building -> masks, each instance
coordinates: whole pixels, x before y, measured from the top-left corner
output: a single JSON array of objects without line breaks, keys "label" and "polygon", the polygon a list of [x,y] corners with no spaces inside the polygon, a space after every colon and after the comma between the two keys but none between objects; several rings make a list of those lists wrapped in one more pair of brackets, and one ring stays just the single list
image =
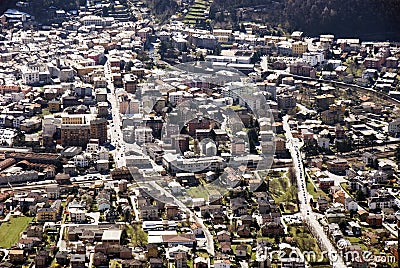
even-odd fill
[{"label": "building", "polygon": [[98,118],[100,119],[95,119],[90,121],[90,138],[93,139],[98,139],[100,144],[102,144],[106,142],[107,138],[107,120],[103,118]]},{"label": "building", "polygon": [[70,218],[71,222],[78,223],[85,222],[86,220],[86,211],[82,209],[76,208],[69,208]]},{"label": "building", "polygon": [[45,190],[49,199],[58,199],[60,196],[60,189],[59,185],[56,184],[52,185],[46,186]]},{"label": "building", "polygon": [[334,159],[336,160],[331,160],[326,162],[327,168],[329,172],[336,174],[344,174],[347,168],[348,168],[348,164],[347,160],[343,159]]},{"label": "building", "polygon": [[136,91],[137,85],[137,81],[138,77],[132,74],[125,74],[123,78],[123,85],[124,89],[126,92],[134,94]]},{"label": "building", "polygon": [[296,97],[291,94],[280,94],[282,95],[278,95],[277,99],[278,105],[279,108],[284,110],[288,110],[294,108],[296,105]]},{"label": "building", "polygon": [[236,139],[231,141],[231,154],[234,155],[243,155],[245,152],[246,148],[245,141],[242,139]]},{"label": "building", "polygon": [[315,66],[324,62],[324,56],[323,52],[305,52],[307,53],[303,53],[302,56],[303,61],[309,64],[314,67]]},{"label": "building", "polygon": [[400,135],[400,118],[397,119],[393,121],[389,122],[388,128],[388,132],[391,136],[395,136],[396,137]]},{"label": "building", "polygon": [[319,95],[315,97],[315,106],[316,106],[318,110],[323,111],[329,108],[330,105],[334,103],[335,97],[334,95],[330,94],[322,94],[324,95]]},{"label": "building", "polygon": [[308,44],[305,42],[301,41],[297,41],[293,43],[292,44],[292,53],[297,56],[300,56],[307,51],[308,47]]},{"label": "building", "polygon": [[375,58],[365,58],[365,60],[363,62],[364,67],[366,68],[379,69],[381,65],[381,63],[379,59]]},{"label": "building", "polygon": [[102,241],[103,244],[108,245],[120,245],[122,230],[119,230],[111,229],[109,230],[104,230],[101,241]]},{"label": "building", "polygon": [[300,62],[296,62],[298,63],[290,64],[289,69],[290,67],[290,73],[294,75],[309,77],[314,78],[316,77],[316,70],[311,66],[305,63]]},{"label": "building", "polygon": [[140,145],[146,143],[151,143],[153,140],[152,129],[147,127],[142,127],[140,128],[136,128],[134,131],[135,138],[135,142]]},{"label": "building", "polygon": [[89,125],[83,124],[77,124],[65,125],[65,124],[61,126],[61,142],[62,146],[75,146],[86,147],[87,144],[90,138],[90,129]]},{"label": "building", "polygon": [[53,222],[57,221],[57,210],[54,208],[40,208],[42,209],[38,209],[37,214],[36,212],[37,221],[42,222]]}]

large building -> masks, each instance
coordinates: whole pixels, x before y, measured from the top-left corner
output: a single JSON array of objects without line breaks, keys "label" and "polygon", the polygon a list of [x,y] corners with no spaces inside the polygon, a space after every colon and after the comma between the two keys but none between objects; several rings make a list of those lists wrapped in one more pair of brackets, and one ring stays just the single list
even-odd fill
[{"label": "large building", "polygon": [[295,55],[300,56],[307,51],[308,47],[308,44],[306,42],[302,41],[297,41],[292,44],[292,53]]},{"label": "large building", "polygon": [[103,144],[107,139],[107,123],[106,119],[100,118],[95,118],[92,116],[83,115],[79,114],[80,115],[65,115],[62,117],[61,132],[61,146],[75,146],[86,147],[90,139],[98,139],[100,144]]},{"label": "large building", "polygon": [[64,146],[77,146],[86,147],[87,144],[90,138],[90,129],[89,125],[83,124],[75,124],[71,125],[62,125],[61,128],[61,144]]},{"label": "large building", "polygon": [[93,139],[98,139],[100,144],[103,144],[107,139],[107,120],[103,118],[99,118],[90,121],[90,138]]}]

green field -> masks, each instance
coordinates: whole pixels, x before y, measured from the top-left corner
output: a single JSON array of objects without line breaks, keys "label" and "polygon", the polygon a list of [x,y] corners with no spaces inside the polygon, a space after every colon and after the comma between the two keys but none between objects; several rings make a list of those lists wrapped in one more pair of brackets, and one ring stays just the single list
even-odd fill
[{"label": "green field", "polygon": [[32,220],[34,218],[28,217],[19,217],[15,218],[11,217],[9,222],[5,222],[0,225],[0,247],[5,248],[9,248],[13,245],[19,240],[20,234],[22,232],[26,229],[28,225]]}]

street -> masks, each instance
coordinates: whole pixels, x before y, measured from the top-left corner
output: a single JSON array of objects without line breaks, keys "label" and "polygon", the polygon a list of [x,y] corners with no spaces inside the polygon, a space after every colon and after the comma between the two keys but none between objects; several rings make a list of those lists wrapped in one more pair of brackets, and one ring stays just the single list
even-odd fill
[{"label": "street", "polygon": [[[116,91],[112,82],[110,69],[107,63],[105,65],[105,73],[110,91],[108,94],[108,100],[111,104],[112,119],[109,130],[111,143],[117,145],[115,150],[113,151],[114,159],[116,167],[126,166],[126,162],[125,158],[127,150],[134,150],[136,154],[144,155],[141,149],[142,148],[135,144],[129,144],[124,141],[121,127],[122,127],[121,117],[119,111],[116,93]],[[149,185],[153,188],[158,190],[166,196],[172,198],[175,202],[180,208],[180,209],[189,214],[192,219],[196,222],[200,224],[205,235],[207,241],[206,246],[207,250],[210,254],[214,256],[215,252],[214,247],[213,237],[208,229],[204,224],[201,218],[198,218],[189,208],[176,198],[169,192],[160,186],[154,181],[150,181],[145,185]],[[136,208],[134,207],[135,214],[136,220],[139,220],[137,215],[139,214]],[[155,163],[151,161],[154,168]],[[133,206],[136,202],[132,202]]]},{"label": "street", "polygon": [[[327,236],[319,222],[318,223],[317,218],[311,207],[309,202],[310,196],[306,189],[306,185],[304,169],[301,157],[300,149],[303,144],[297,140],[293,138],[288,122],[289,117],[287,114],[283,119],[283,126],[285,133],[287,141],[287,145],[292,157],[293,161],[293,166],[296,173],[298,190],[298,195],[300,203],[300,214],[304,222],[309,226],[310,230],[317,240],[318,244],[322,251],[326,251],[330,253],[336,252],[336,248],[335,248],[330,240]],[[332,262],[331,265],[336,268],[342,268],[346,267],[341,257],[339,255],[335,262]]]}]

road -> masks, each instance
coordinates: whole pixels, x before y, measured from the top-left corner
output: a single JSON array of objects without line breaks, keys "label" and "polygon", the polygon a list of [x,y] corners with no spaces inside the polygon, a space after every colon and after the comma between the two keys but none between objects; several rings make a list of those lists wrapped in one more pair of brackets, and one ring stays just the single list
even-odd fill
[{"label": "road", "polygon": [[[117,168],[118,167],[126,166],[126,161],[125,159],[127,150],[131,151],[133,150],[136,154],[143,155],[143,152],[140,147],[135,144],[130,144],[126,143],[123,139],[122,128],[121,116],[119,112],[118,103],[117,101],[116,90],[112,82],[111,71],[107,62],[105,65],[105,75],[107,79],[108,87],[110,89],[110,93],[108,93],[108,100],[111,105],[112,120],[110,123],[110,137],[111,143],[117,145],[115,150],[113,151],[115,164]],[[157,189],[166,196],[172,198],[175,202],[181,209],[183,211],[190,215],[193,220],[201,225],[207,241],[206,246],[207,250],[211,255],[215,255],[213,238],[209,230],[204,224],[202,219],[197,217],[189,208],[176,198],[169,192],[160,186],[154,181],[151,181],[147,183],[156,189]],[[138,220],[138,213],[134,207],[136,217],[135,215],[136,220]],[[153,166],[156,165],[152,161]],[[134,205],[136,202],[131,204]]]},{"label": "road", "polygon": [[194,212],[193,212],[184,204],[169,192],[156,183],[156,182],[153,181],[148,183],[154,188],[160,191],[166,195],[168,197],[172,198],[175,202],[180,208],[182,210],[186,213],[189,214],[191,219],[196,222],[200,224],[207,241],[207,249],[208,253],[214,256],[215,254],[213,239],[213,237],[210,232],[208,228],[204,224],[202,219],[196,216]]},{"label": "road", "polygon": [[[329,253],[333,253],[337,251],[332,243],[324,231],[323,228],[317,220],[318,215],[313,212],[309,202],[310,196],[306,189],[305,175],[300,150],[302,143],[293,138],[288,122],[289,117],[287,114],[283,119],[283,126],[285,133],[286,138],[288,142],[287,146],[292,156],[293,164],[297,179],[298,190],[298,194],[300,205],[300,214],[303,220],[309,227],[312,233],[317,240],[318,243],[321,248],[321,250],[326,251]],[[332,267],[337,268],[345,268],[346,266],[340,256],[334,260],[331,260]]]}]

